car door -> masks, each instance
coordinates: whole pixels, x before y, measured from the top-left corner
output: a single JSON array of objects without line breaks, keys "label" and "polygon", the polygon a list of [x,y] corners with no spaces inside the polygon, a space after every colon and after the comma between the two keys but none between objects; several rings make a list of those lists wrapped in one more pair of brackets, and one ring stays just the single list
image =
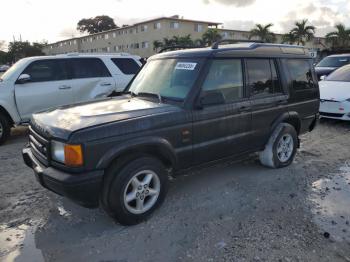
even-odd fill
[{"label": "car door", "polygon": [[250,144],[254,149],[258,149],[264,147],[268,140],[271,133],[272,126],[275,120],[284,113],[288,111],[287,106],[288,95],[284,92],[277,68],[277,63],[274,59],[262,58],[258,58],[256,59],[246,59],[246,74],[252,109],[252,128],[253,136]]},{"label": "car door", "polygon": [[73,92],[73,98],[75,103],[84,102],[106,97],[112,93],[115,88],[115,82],[111,74],[101,59],[92,57],[84,57],[80,58],[73,58],[69,59],[70,69],[71,67],[72,75],[71,85]]},{"label": "car door", "polygon": [[66,59],[45,59],[34,61],[27,66],[22,73],[30,76],[29,80],[24,82],[20,81],[16,81],[15,86],[15,97],[18,110],[23,121],[28,121],[33,113],[62,105],[71,104],[73,101],[72,91],[69,84],[69,74],[67,67]]},{"label": "car door", "polygon": [[[193,159],[195,164],[198,164],[213,160],[219,159],[230,155],[244,151],[246,146],[243,142],[245,138],[245,134],[249,133],[251,122],[251,115],[249,111],[249,101],[244,101],[243,75],[242,70],[242,63],[240,59],[214,59],[211,64],[207,75],[202,86],[200,98],[201,98],[202,109],[195,110],[193,114]],[[209,101],[205,101],[210,97]]]}]

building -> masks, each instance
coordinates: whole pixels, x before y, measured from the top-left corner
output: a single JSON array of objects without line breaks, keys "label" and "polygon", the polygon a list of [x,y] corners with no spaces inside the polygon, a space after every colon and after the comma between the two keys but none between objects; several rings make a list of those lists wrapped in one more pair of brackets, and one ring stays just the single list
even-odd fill
[{"label": "building", "polygon": [[[209,28],[217,28],[222,35],[223,39],[249,39],[249,31],[232,30],[219,28],[222,23],[184,19],[176,15],[171,17],[162,17],[137,23],[133,25],[85,36],[68,39],[47,45],[42,52],[48,55],[53,55],[65,53],[79,52],[83,53],[98,52],[108,53],[111,52],[126,52],[144,57],[148,57],[156,53],[153,44],[154,41],[163,41],[164,38],[171,38],[174,36],[184,36],[191,35],[192,40],[200,39],[205,31]],[[318,42],[312,41],[306,44],[311,49],[319,50],[325,48]],[[283,35],[277,34],[277,42],[280,43]],[[324,43],[324,38],[320,41]]]}]

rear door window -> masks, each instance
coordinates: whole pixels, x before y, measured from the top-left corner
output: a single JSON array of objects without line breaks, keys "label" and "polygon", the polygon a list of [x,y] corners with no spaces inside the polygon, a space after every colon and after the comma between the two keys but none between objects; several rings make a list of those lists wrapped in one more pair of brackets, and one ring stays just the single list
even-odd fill
[{"label": "rear door window", "polygon": [[26,74],[30,75],[31,79],[31,82],[36,82],[57,81],[69,79],[69,74],[67,69],[66,60],[64,59],[53,59],[51,60],[40,60],[32,62],[22,73],[22,74]]},{"label": "rear door window", "polygon": [[242,63],[241,59],[227,59],[223,60],[214,60],[211,65],[209,72],[203,84],[202,89],[203,92],[221,92],[226,102],[235,101],[240,99],[244,97],[243,86],[243,82]]},{"label": "rear door window", "polygon": [[290,75],[292,83],[293,88],[296,90],[302,90],[311,88],[315,87],[312,74],[311,65],[309,61],[304,59],[287,59],[285,63]]},{"label": "rear door window", "polygon": [[134,60],[130,58],[111,58],[112,62],[121,70],[123,74],[132,75],[136,74],[139,71],[140,67],[135,60]]},{"label": "rear door window", "polygon": [[111,77],[111,75],[104,63],[100,59],[96,58],[73,58],[75,59],[70,59],[72,69],[73,79],[92,78],[107,77]]},{"label": "rear door window", "polygon": [[248,85],[250,89],[250,97],[262,97],[275,94],[279,94],[283,93],[281,85],[278,76],[276,68],[275,61],[271,59],[247,59],[246,62],[247,77]]}]

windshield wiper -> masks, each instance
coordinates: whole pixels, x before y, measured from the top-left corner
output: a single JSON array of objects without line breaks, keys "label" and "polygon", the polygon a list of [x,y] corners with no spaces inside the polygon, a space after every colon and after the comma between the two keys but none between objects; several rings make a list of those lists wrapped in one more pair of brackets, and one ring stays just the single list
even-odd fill
[{"label": "windshield wiper", "polygon": [[149,96],[158,98],[160,104],[161,102],[162,104],[162,96],[159,94],[152,93],[146,92],[140,92],[136,95],[139,96]]}]

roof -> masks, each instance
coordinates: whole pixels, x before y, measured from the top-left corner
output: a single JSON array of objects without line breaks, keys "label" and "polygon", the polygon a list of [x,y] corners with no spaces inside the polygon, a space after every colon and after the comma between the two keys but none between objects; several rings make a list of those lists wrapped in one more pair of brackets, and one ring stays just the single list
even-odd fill
[{"label": "roof", "polygon": [[241,56],[264,57],[268,56],[275,57],[296,57],[310,58],[307,50],[305,47],[294,45],[276,44],[260,43],[241,43],[225,45],[220,45],[218,49],[208,48],[199,48],[182,50],[167,52],[155,55],[150,58],[152,59],[177,57],[175,58],[196,57],[220,57]]}]

